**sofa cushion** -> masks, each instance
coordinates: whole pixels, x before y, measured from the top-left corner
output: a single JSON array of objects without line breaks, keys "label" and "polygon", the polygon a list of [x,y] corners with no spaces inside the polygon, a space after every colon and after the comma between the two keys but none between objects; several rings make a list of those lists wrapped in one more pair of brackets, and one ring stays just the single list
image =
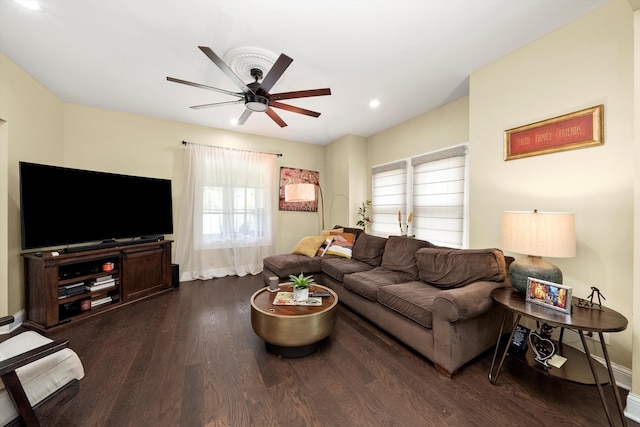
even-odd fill
[{"label": "sofa cushion", "polygon": [[506,277],[506,267],[505,258],[502,251],[498,249],[463,249],[441,248],[424,248],[416,251],[416,257],[420,280],[442,289],[460,287],[476,281],[504,281]]},{"label": "sofa cushion", "polygon": [[340,257],[325,257],[321,263],[321,267],[322,273],[342,283],[345,274],[371,270],[373,267],[366,263],[355,259],[348,259]]},{"label": "sofa cushion", "polygon": [[326,251],[329,247],[333,239],[333,236],[323,236],[325,239],[318,249],[316,256],[320,256],[321,257],[325,255]]},{"label": "sofa cushion", "polygon": [[437,288],[425,285],[423,282],[415,281],[406,283],[381,286],[378,291],[378,301],[379,303],[427,328],[432,328],[433,312],[433,304],[436,296],[441,290]]},{"label": "sofa cushion", "polygon": [[341,233],[333,235],[333,239],[329,247],[324,254],[330,255],[329,254],[351,259],[352,255],[352,249],[354,245],[356,238],[355,234],[349,233]]},{"label": "sofa cushion", "polygon": [[418,267],[417,269],[415,254],[419,249],[427,247],[436,247],[432,243],[425,241],[404,236],[390,236],[385,246],[384,253],[382,257],[381,266],[394,271],[406,273],[414,280],[419,280]]},{"label": "sofa cushion", "polygon": [[294,254],[307,255],[305,256],[311,257],[315,256],[318,251],[320,247],[325,241],[326,237],[322,236],[308,236],[301,239],[293,249],[291,253]]},{"label": "sofa cushion", "polygon": [[347,289],[372,301],[377,301],[377,296],[378,290],[381,286],[409,282],[413,280],[410,275],[402,272],[393,271],[383,267],[377,267],[372,270],[345,275],[343,279],[343,286]]},{"label": "sofa cushion", "polygon": [[320,264],[321,257],[310,257],[298,254],[281,254],[279,255],[275,255],[264,258],[263,262],[264,268],[272,272],[281,278],[287,278],[292,274],[298,275],[303,272],[306,276],[309,273],[318,273],[321,271]]},{"label": "sofa cushion", "polygon": [[359,234],[354,245],[352,253],[352,257],[358,260],[366,263],[373,267],[379,266],[384,252],[387,241],[386,238],[370,235],[363,232]]}]

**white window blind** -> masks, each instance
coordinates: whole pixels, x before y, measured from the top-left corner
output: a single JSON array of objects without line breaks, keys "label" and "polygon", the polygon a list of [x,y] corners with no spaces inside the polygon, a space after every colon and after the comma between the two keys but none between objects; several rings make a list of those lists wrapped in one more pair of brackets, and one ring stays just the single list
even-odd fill
[{"label": "white window blind", "polygon": [[401,161],[372,168],[372,216],[371,233],[377,235],[399,234],[398,211],[406,212],[407,188],[407,161]]},{"label": "white window blind", "polygon": [[412,205],[413,219],[411,232],[418,238],[429,241],[437,245],[458,248],[462,248],[465,241],[464,232],[466,206],[465,181],[466,146],[459,146],[453,148],[417,157],[411,158],[413,181],[413,194]]}]

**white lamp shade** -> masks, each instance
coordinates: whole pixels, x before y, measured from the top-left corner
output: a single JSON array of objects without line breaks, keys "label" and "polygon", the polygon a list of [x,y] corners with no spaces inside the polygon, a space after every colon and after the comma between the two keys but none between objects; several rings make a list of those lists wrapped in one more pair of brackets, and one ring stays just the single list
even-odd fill
[{"label": "white lamp shade", "polygon": [[300,183],[296,184],[291,184],[285,185],[285,202],[297,202],[316,201],[315,184],[305,183]]},{"label": "white lamp shade", "polygon": [[504,212],[502,220],[502,249],[525,255],[545,257],[574,257],[576,253],[575,222],[573,213],[547,212]]}]

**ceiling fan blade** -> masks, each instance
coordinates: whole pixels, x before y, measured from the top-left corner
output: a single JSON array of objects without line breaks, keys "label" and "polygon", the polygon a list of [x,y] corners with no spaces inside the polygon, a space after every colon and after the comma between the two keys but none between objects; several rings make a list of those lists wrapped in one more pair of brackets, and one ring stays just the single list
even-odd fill
[{"label": "ceiling fan blade", "polygon": [[286,127],[287,125],[282,119],[272,108],[268,108],[265,113],[281,127]]},{"label": "ceiling fan blade", "polygon": [[293,59],[284,54],[281,54],[276,61],[265,77],[260,85],[260,89],[261,89],[268,93],[282,75],[293,61]]},{"label": "ceiling fan blade", "polygon": [[232,69],[228,67],[226,63],[208,47],[204,46],[199,46],[199,49],[213,62],[219,67],[221,71],[229,77],[243,92],[248,93],[254,93],[233,71]]},{"label": "ceiling fan blade", "polygon": [[270,100],[274,101],[276,100],[291,99],[296,98],[311,97],[320,96],[331,95],[331,91],[328,87],[323,89],[305,90],[289,92],[278,93],[274,94],[270,94]]},{"label": "ceiling fan blade", "polygon": [[293,112],[310,116],[315,117],[320,117],[321,113],[305,109],[287,104],[285,104],[275,101],[269,102],[270,107],[278,108]]},{"label": "ceiling fan blade", "polygon": [[191,82],[171,77],[167,77],[166,80],[173,82],[187,85],[195,87],[214,91],[234,96],[240,97],[244,97],[244,94],[242,93],[233,92],[205,85]]},{"label": "ceiling fan blade", "polygon": [[245,110],[238,120],[238,125],[240,125],[244,124],[253,111],[248,109],[245,109]]},{"label": "ceiling fan blade", "polygon": [[189,108],[196,109],[200,109],[218,106],[229,105],[233,104],[244,103],[244,99],[238,99],[240,100],[222,102],[205,104],[192,106]]}]

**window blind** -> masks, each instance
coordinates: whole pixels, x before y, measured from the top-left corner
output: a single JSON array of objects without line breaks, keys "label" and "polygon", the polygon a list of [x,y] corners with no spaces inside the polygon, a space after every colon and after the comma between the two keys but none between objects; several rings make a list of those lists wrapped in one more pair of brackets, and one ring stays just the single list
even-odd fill
[{"label": "window blind", "polygon": [[407,188],[407,161],[400,161],[372,168],[372,216],[371,233],[377,235],[400,234],[397,216],[399,211],[406,212]]},{"label": "window blind", "polygon": [[419,239],[427,240],[437,245],[458,248],[462,248],[464,244],[465,204],[466,197],[465,192],[466,185],[465,180],[466,146],[459,146],[453,148],[417,157],[412,159],[413,193],[412,205],[413,219],[411,232]]}]

